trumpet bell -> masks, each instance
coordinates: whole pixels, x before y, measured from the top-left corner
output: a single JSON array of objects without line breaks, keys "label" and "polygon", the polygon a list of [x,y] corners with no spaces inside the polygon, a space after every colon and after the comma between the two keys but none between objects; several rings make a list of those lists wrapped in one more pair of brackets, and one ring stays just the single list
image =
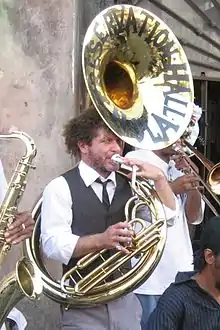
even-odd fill
[{"label": "trumpet bell", "polygon": [[[184,140],[184,142],[185,146],[189,149],[190,153],[196,157],[206,169],[208,172],[207,179],[206,177],[205,183],[202,179],[200,180],[203,185],[211,194],[213,193],[216,195],[220,195],[220,163],[215,164],[210,160],[206,157],[199,151],[186,140]],[[216,202],[220,205],[219,200],[215,197]],[[209,187],[207,185],[208,183]]]},{"label": "trumpet bell", "polygon": [[84,41],[82,59],[85,82],[92,101],[100,115],[112,131],[130,145],[140,148],[154,150],[163,148],[172,144],[183,134],[191,119],[193,108],[193,81],[189,65],[185,54],[176,37],[166,24],[152,13],[144,9],[128,5],[117,5],[108,8],[100,13],[93,21],[87,30]]},{"label": "trumpet bell", "polygon": [[220,195],[220,163],[217,163],[217,164],[213,166],[209,173],[207,178],[207,182],[208,182],[213,193],[217,195]]}]

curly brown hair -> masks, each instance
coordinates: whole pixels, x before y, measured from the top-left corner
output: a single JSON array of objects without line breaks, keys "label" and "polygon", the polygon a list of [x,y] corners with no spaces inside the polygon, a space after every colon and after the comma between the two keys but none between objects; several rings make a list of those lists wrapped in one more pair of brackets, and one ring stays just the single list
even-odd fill
[{"label": "curly brown hair", "polygon": [[64,126],[64,130],[63,135],[65,139],[65,143],[66,147],[68,153],[75,156],[80,156],[80,151],[78,147],[78,141],[82,141],[89,145],[94,137],[96,136],[98,129],[103,128],[108,129],[107,125],[104,122],[94,107],[90,107],[80,115],[78,117],[70,119],[66,125]]}]

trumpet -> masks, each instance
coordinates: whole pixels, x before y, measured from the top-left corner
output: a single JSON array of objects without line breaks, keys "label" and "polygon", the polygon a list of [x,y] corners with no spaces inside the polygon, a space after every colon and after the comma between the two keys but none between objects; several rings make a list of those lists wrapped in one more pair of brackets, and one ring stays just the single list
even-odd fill
[{"label": "trumpet", "polygon": [[[206,157],[188,142],[189,141],[184,140],[183,142],[186,147],[191,151],[191,153],[190,157],[195,156],[200,162],[208,171],[208,174],[206,180],[203,180],[201,177],[197,172],[192,166],[189,160],[189,158],[183,148],[175,146],[174,145],[174,150],[178,153],[180,153],[188,164],[190,169],[190,173],[193,173],[199,180],[203,188],[210,194],[217,204],[219,207],[220,205],[220,201],[217,195],[220,195],[220,163],[215,164]],[[219,213],[214,206],[208,199],[203,192],[202,194],[201,192],[201,196],[205,203],[212,211],[216,216],[220,214]],[[189,174],[188,170],[185,174]]]},{"label": "trumpet", "polygon": [[207,182],[210,188],[211,192],[212,193],[216,195],[220,195],[220,162],[216,164],[215,164],[207,158],[200,152],[189,143],[190,142],[184,141],[184,144],[192,151],[195,156],[202,164],[208,171]]}]

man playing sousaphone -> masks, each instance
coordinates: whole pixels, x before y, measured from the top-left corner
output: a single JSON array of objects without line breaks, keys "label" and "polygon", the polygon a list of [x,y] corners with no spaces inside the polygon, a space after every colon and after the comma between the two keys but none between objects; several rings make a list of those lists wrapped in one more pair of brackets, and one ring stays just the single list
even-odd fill
[{"label": "man playing sousaphone", "polygon": [[[126,202],[131,195],[131,189],[126,178],[116,174],[118,166],[112,159],[113,154],[122,154],[124,144],[106,125],[95,109],[92,107],[67,123],[64,133],[66,147],[68,152],[80,158],[79,164],[70,171],[52,180],[44,190],[41,219],[41,233],[43,250],[48,257],[62,262],[64,271],[68,271],[76,262],[79,258],[89,253],[106,249],[110,251],[116,248],[124,253],[128,253],[127,247],[131,242],[133,233],[128,222],[124,222],[124,207]],[[112,328],[120,330],[133,330],[140,329],[141,308],[134,294],[130,293],[116,300],[90,308],[72,308],[68,310],[62,309],[62,329],[69,330],[73,329],[84,330],[94,329],[105,330]],[[128,160],[127,164],[137,164],[139,169],[136,175],[141,175],[154,181],[156,191],[171,217],[175,214],[175,199],[162,171],[153,165]]]},{"label": "man playing sousaphone", "polygon": [[[134,169],[134,165],[138,166],[137,174],[152,180],[155,189],[149,188],[144,204],[151,200],[151,206],[158,203],[157,193],[166,209],[157,219],[158,212],[146,212],[148,223],[154,218],[152,226],[147,226],[145,221],[138,221],[147,229],[140,232],[140,240],[136,241],[138,234],[130,229],[129,222],[136,221],[132,215],[131,221],[125,222],[124,209],[133,194],[127,178],[117,173],[118,166],[112,159],[113,155],[122,153],[124,141],[136,147],[153,150],[162,148],[177,140],[188,124],[191,114],[191,104],[193,96],[191,71],[184,52],[177,39],[165,23],[153,14],[142,8],[126,5],[119,5],[107,8],[92,21],[85,36],[82,51],[84,79],[94,106],[67,124],[64,133],[66,147],[69,153],[80,158],[79,164],[71,170],[50,182],[44,192],[41,213],[41,229],[42,247],[48,257],[62,262],[64,273],[78,275],[79,279],[67,277],[71,283],[65,283],[65,274],[56,286],[58,293],[55,298],[63,304],[64,292],[69,311],[62,306],[62,329],[76,329],[106,329],[131,330],[140,329],[141,308],[134,295],[130,292],[152,273],[161,256],[166,239],[166,218],[171,227],[175,216],[176,200],[162,170],[156,166],[133,160],[124,160]],[[143,263],[138,261],[132,269],[132,276],[123,273],[120,263],[113,264],[118,258],[121,263],[128,258],[135,256],[136,252],[144,261],[145,268],[137,267]],[[111,281],[108,277],[114,267],[121,275]],[[98,261],[98,266],[89,271],[83,267],[88,263],[90,268],[93,261]],[[48,291],[53,300],[54,288],[50,278]],[[106,260],[100,252],[102,249],[110,258]],[[200,199],[198,201],[195,217],[200,210]],[[154,99],[158,99],[158,106],[155,111]],[[33,251],[37,250],[36,242],[32,242]],[[139,188],[136,195],[142,196]],[[146,89],[151,97],[146,95]],[[147,245],[144,249],[142,242]],[[140,250],[137,243],[141,244]]]}]

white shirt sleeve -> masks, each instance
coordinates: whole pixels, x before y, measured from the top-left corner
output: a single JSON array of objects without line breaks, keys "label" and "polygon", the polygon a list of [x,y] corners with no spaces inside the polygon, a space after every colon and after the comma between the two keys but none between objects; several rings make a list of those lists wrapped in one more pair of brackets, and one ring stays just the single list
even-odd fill
[{"label": "white shirt sleeve", "polygon": [[67,265],[71,258],[79,237],[79,236],[73,234],[71,226],[72,222],[72,202],[71,195],[68,184],[64,178],[60,176],[49,183],[45,189],[43,194],[43,198],[41,214],[41,239],[43,250],[47,257],[51,259],[57,260]]},{"label": "white shirt sleeve", "polygon": [[7,187],[7,182],[5,177],[3,168],[1,160],[0,161],[0,204],[3,201],[5,193],[6,193]]}]

